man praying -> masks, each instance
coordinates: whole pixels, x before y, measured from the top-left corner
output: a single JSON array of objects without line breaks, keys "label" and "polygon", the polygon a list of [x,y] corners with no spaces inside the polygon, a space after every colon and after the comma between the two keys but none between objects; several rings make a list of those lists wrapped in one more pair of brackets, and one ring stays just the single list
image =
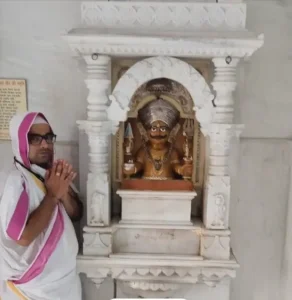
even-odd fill
[{"label": "man praying", "polygon": [[82,205],[78,197],[76,189],[73,184],[76,174],[71,164],[64,160],[54,161],[54,143],[57,137],[46,119],[41,113],[28,112],[14,116],[10,123],[10,134],[12,142],[12,149],[14,156],[14,166],[6,182],[0,202],[0,280],[4,285],[4,290],[0,296],[1,300],[25,299],[30,300],[81,300],[81,286],[79,277],[76,271],[76,258],[78,251],[78,244],[72,221],[80,220],[82,216]]}]

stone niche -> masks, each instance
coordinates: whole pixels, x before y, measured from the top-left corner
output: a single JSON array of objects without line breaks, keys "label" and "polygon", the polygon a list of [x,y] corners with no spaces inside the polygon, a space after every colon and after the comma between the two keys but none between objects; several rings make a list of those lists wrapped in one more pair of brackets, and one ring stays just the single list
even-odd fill
[{"label": "stone niche", "polygon": [[[227,1],[215,3],[117,2],[82,2],[81,9],[83,27],[71,30],[65,37],[74,55],[83,59],[87,68],[87,77],[85,83],[88,88],[87,109],[87,119],[77,121],[80,131],[80,170],[87,180],[80,179],[86,200],[87,213],[83,230],[83,249],[78,258],[78,270],[89,278],[99,287],[106,277],[112,277],[116,286],[116,297],[156,297],[170,297],[229,300],[229,284],[239,266],[230,247],[229,212],[231,186],[229,164],[231,153],[231,139],[240,135],[244,124],[233,124],[233,92],[236,87],[236,69],[241,59],[249,57],[263,45],[263,36],[256,36],[245,28],[246,4],[239,1]],[[123,169],[125,162],[125,139],[131,136],[133,153],[144,144],[137,117],[138,110],[157,97],[157,92],[160,98],[173,105],[180,113],[179,127],[171,140],[180,153],[190,153],[192,160],[192,176],[168,180],[149,180],[145,177],[124,176]],[[183,148],[186,132],[190,140],[190,148]]]}]

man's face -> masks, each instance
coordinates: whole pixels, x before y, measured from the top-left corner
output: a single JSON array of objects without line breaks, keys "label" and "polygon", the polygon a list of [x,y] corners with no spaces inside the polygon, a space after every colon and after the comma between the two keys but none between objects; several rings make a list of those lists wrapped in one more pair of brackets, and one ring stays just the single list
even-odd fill
[{"label": "man's face", "polygon": [[52,164],[53,160],[54,148],[55,136],[52,131],[48,124],[35,124],[32,125],[28,134],[29,148],[29,158],[30,162],[46,169],[50,168]]},{"label": "man's face", "polygon": [[156,121],[152,123],[150,128],[147,130],[147,134],[151,144],[163,144],[167,143],[170,131],[170,128],[164,122],[160,121]]}]

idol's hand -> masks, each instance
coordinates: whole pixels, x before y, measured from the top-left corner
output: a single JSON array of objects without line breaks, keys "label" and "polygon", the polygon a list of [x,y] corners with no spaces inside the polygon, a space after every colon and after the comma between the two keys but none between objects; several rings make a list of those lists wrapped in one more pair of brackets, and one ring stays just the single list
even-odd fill
[{"label": "idol's hand", "polygon": [[129,163],[125,163],[123,166],[123,174],[128,176],[133,175],[137,173],[137,169],[135,165],[136,164]]},{"label": "idol's hand", "polygon": [[192,177],[193,169],[193,164],[189,163],[187,163],[183,165],[180,168],[180,175],[182,175],[184,177],[190,178]]}]

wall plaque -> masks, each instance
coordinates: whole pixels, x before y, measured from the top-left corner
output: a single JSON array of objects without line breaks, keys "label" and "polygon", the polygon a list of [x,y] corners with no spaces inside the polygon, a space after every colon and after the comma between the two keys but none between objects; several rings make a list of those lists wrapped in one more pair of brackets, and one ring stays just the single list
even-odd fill
[{"label": "wall plaque", "polygon": [[26,81],[21,79],[0,79],[0,139],[5,140],[10,139],[9,130],[9,123],[14,114],[27,111],[27,104],[26,85]]}]

